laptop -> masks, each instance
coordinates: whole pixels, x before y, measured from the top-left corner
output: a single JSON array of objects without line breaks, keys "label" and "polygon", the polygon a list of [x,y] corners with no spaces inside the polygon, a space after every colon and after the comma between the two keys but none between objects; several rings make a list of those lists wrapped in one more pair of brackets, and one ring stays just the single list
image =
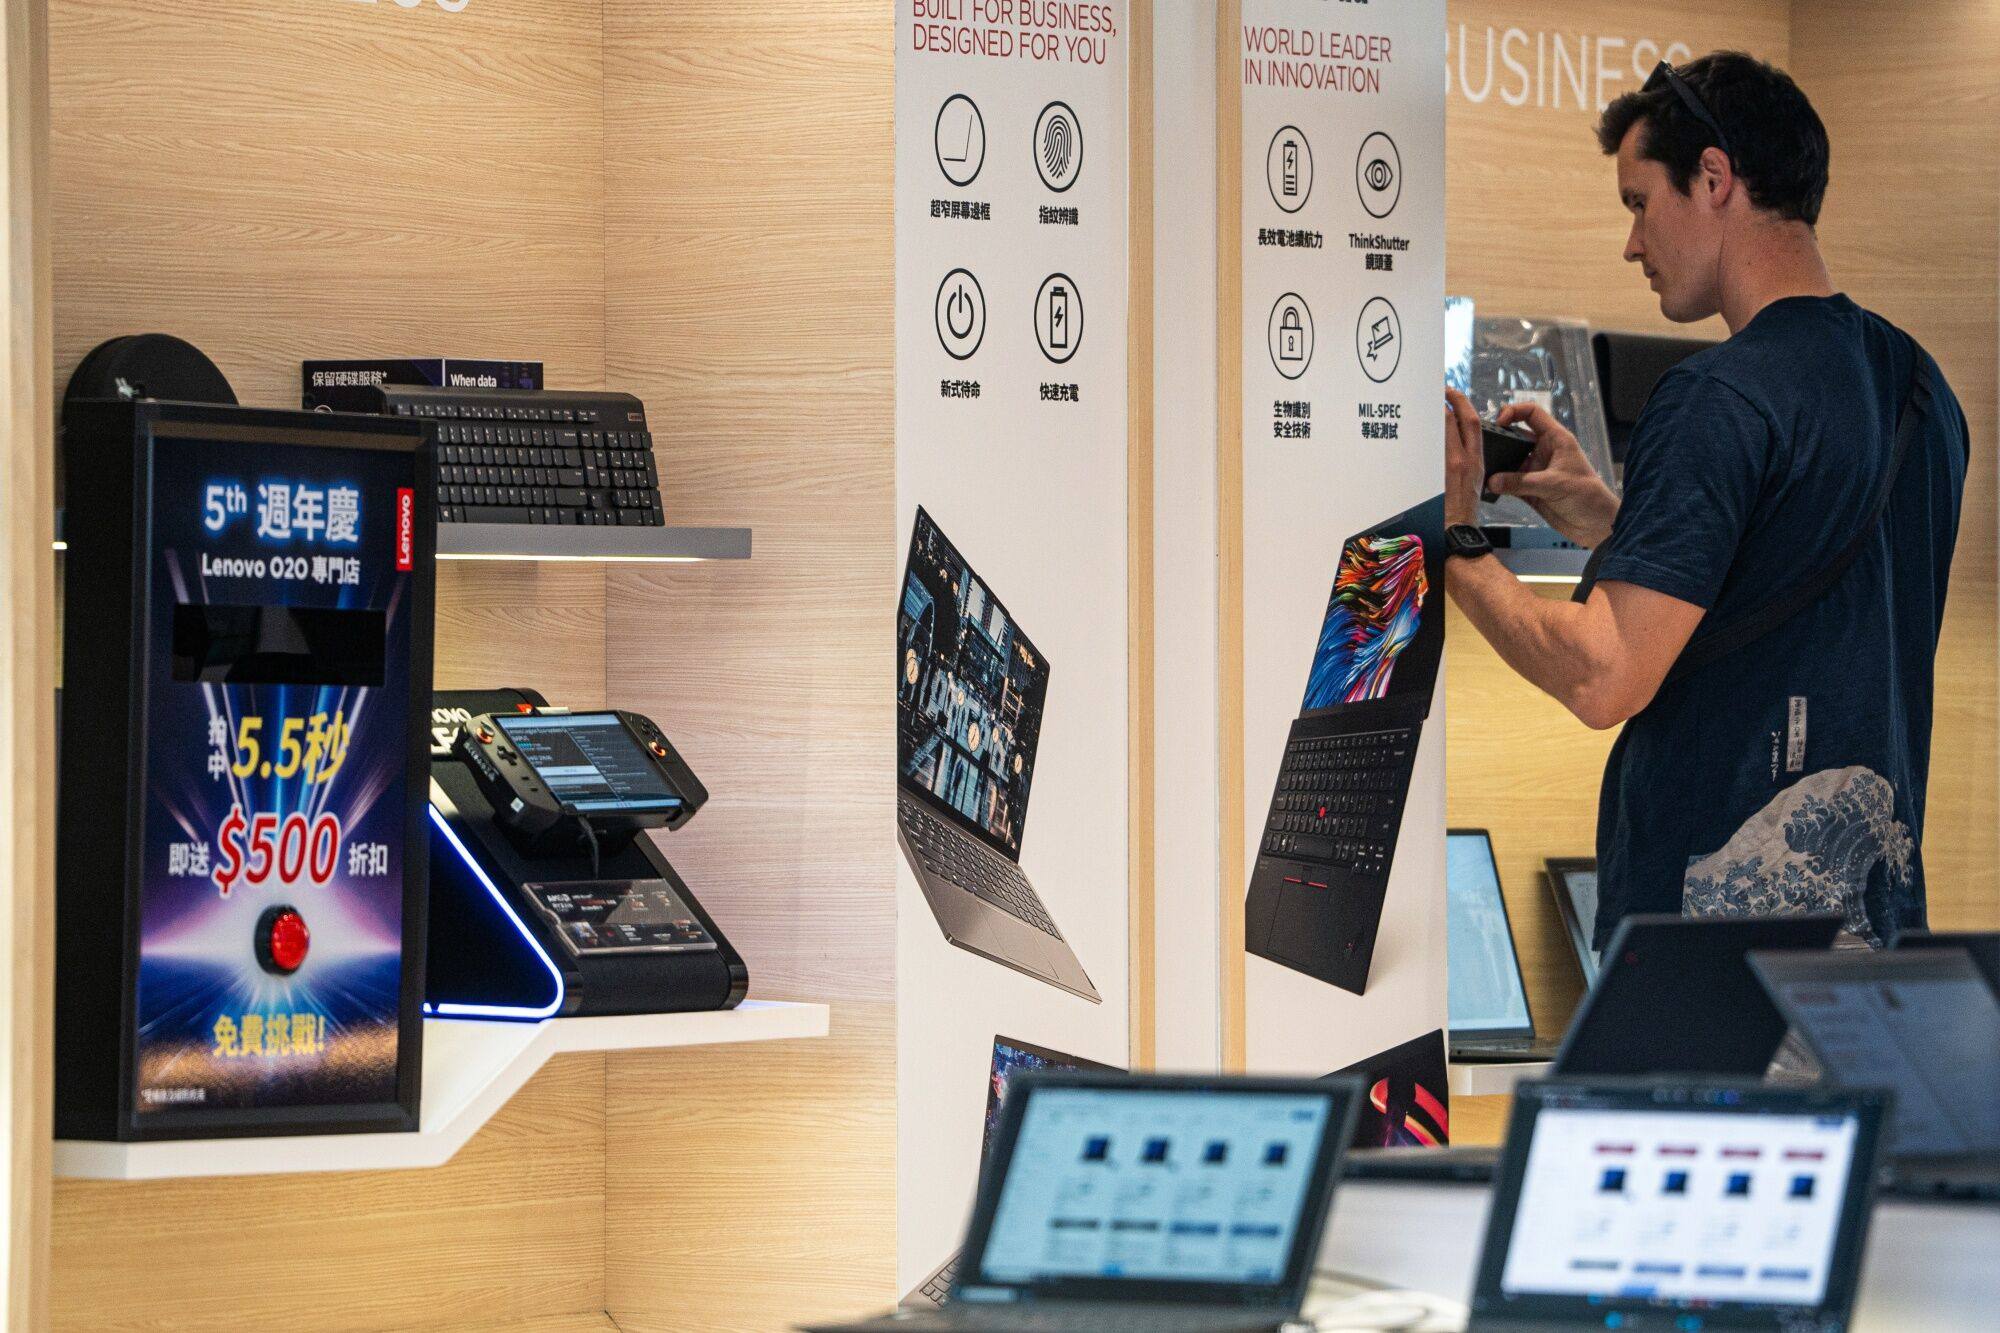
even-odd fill
[{"label": "laptop", "polygon": [[1888,1134],[1889,1178],[1898,1191],[1958,1198],[2000,1200],[2000,996],[1965,948],[1901,948],[1890,951],[1837,950],[1811,954],[1750,954],[1750,965],[1831,1080],[1843,1086],[1887,1086],[1895,1091],[1896,1103]]},{"label": "laptop", "polygon": [[[1114,1067],[997,1034],[993,1041],[988,1079],[980,1158],[981,1170],[987,1160],[1007,1091],[1014,1075],[1033,1070],[1080,1070],[1118,1072]],[[904,1307],[941,1305],[956,1275],[962,1252],[956,1250],[901,1301]]]},{"label": "laptop", "polygon": [[1996,991],[2000,991],[2000,932],[1934,932],[1926,930],[1905,930],[1898,935],[1892,947],[1897,950],[1956,948],[1965,951]]},{"label": "laptop", "polygon": [[919,507],[899,606],[897,628],[898,842],[948,942],[1092,1002],[1102,1002],[1099,993],[1018,863],[1050,673],[1049,663],[929,516]]},{"label": "laptop", "polygon": [[1245,941],[1250,953],[1359,995],[1365,991],[1422,726],[1430,710],[1445,630],[1442,496],[1348,538],[1341,552],[1299,716],[1291,726],[1246,900]]},{"label": "laptop", "polygon": [[1600,953],[1592,945],[1598,906],[1597,861],[1593,858],[1564,857],[1545,859],[1546,877],[1554,897],[1559,915],[1587,987],[1594,984],[1600,965]]},{"label": "laptop", "polygon": [[1351,1147],[1357,1149],[1412,1147],[1441,1148],[1449,1145],[1449,1084],[1444,1031],[1436,1029],[1327,1075],[1328,1078],[1358,1078],[1364,1090],[1364,1100],[1358,1112]]},{"label": "laptop", "polygon": [[1447,832],[1448,1017],[1451,1061],[1461,1063],[1505,1063],[1549,1060],[1555,1052],[1556,1042],[1538,1040],[1489,833],[1482,829],[1452,829]]},{"label": "laptop", "polygon": [[1585,996],[1552,1065],[1552,1073],[1565,1076],[1670,1074],[1762,1078],[1785,1037],[1786,1024],[1746,960],[1751,949],[1827,951],[1842,923],[1835,915],[1730,918],[1688,918],[1675,915],[1633,915],[1623,920],[1605,950],[1603,970]]},{"label": "laptop", "polygon": [[819,1326],[809,1333],[932,1333],[1033,1328],[1061,1333],[1276,1330],[1299,1315],[1362,1090],[1355,1081],[1109,1074],[1036,1071],[1013,1081],[979,1188],[957,1281],[938,1310],[905,1310],[867,1323]]},{"label": "laptop", "polygon": [[1851,1319],[1873,1199],[1874,1167],[1891,1093],[1878,1089],[1796,1089],[1641,1080],[1528,1081],[1517,1086],[1470,1304],[1472,1333],[1514,1333],[1518,1330],[1773,1330],[1841,1333]]}]

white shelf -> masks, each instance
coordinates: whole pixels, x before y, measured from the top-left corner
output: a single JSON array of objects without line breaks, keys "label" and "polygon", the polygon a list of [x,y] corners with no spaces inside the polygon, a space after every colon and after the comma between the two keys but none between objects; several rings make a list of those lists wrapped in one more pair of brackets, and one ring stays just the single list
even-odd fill
[{"label": "white shelf", "polygon": [[1508,1095],[1513,1092],[1515,1084],[1522,1079],[1544,1077],[1551,1067],[1547,1061],[1508,1063],[1453,1063],[1449,1066],[1448,1087],[1451,1094],[1465,1096]]},{"label": "white shelf", "polygon": [[123,1143],[59,1140],[54,1144],[54,1174],[59,1177],[129,1180],[338,1171],[426,1168],[445,1164],[553,1056],[571,1052],[650,1049],[822,1037],[829,1031],[829,1008],[820,1004],[745,1001],[735,1010],[674,1014],[554,1019],[537,1024],[425,1019],[421,1127],[416,1133],[350,1134]]}]

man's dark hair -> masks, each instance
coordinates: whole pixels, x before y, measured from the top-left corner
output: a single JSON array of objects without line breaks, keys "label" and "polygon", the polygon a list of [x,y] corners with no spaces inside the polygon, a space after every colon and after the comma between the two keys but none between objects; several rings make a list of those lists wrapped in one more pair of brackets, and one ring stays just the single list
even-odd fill
[{"label": "man's dark hair", "polygon": [[[1727,135],[1732,165],[1756,206],[1790,220],[1816,224],[1827,187],[1830,149],[1825,126],[1807,98],[1786,72],[1741,52],[1725,51],[1706,55],[1676,70],[1682,79],[1698,96]],[[1634,124],[1643,124],[1639,156],[1662,163],[1677,190],[1688,195],[1704,149],[1722,146],[1665,81],[1650,89],[1625,93],[1606,107],[1596,131],[1604,153],[1614,156]]]}]

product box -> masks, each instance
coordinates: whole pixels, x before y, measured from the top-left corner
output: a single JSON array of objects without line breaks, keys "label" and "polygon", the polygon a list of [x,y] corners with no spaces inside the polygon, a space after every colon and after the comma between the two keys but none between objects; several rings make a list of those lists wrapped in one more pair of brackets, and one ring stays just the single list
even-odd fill
[{"label": "product box", "polygon": [[307,410],[372,412],[376,409],[367,391],[380,385],[539,390],[546,384],[541,362],[484,360],[457,358],[386,358],[308,361],[302,364],[303,405]]}]

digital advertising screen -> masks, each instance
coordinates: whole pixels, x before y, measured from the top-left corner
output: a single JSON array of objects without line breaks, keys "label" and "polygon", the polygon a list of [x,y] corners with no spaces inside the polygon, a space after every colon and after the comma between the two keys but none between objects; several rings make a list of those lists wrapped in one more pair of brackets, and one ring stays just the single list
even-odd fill
[{"label": "digital advertising screen", "polygon": [[418,601],[414,456],[407,451],[178,439],[156,450],[147,715],[132,1112],[138,1114],[384,1104],[397,1102],[406,876],[410,858],[411,759],[412,632]]}]

